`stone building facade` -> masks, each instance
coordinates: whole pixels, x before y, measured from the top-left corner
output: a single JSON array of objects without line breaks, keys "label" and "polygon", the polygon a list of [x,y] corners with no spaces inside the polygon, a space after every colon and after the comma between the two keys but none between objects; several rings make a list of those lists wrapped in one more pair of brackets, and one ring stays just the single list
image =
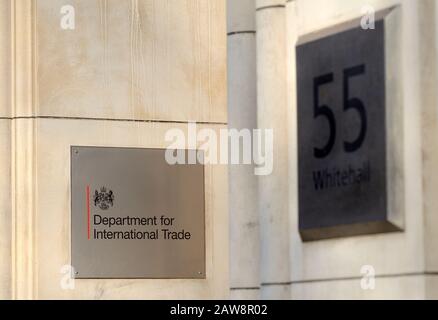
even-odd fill
[{"label": "stone building facade", "polygon": [[[438,299],[438,197],[434,194],[438,188],[438,64],[438,2],[433,0],[53,0],[0,0],[0,295],[0,299],[379,299]],[[274,129],[274,169],[271,175],[255,176],[252,165],[205,165],[205,279],[75,279],[73,288],[67,284],[72,280],[63,268],[71,263],[71,215],[70,154],[71,146],[166,148],[165,133],[172,128],[186,129],[189,122],[196,122],[199,129],[208,128],[217,132],[223,128]],[[388,75],[396,85],[387,87],[387,94],[397,100],[394,113],[398,124],[387,145],[399,151],[388,168],[397,168],[397,182],[390,191],[398,196],[403,223],[402,231],[303,242],[298,226],[298,139],[296,46],[306,37],[323,35],[326,31],[350,23],[358,23],[371,10],[376,13],[392,11],[391,29],[386,32]],[[63,20],[74,9],[74,25]]]}]

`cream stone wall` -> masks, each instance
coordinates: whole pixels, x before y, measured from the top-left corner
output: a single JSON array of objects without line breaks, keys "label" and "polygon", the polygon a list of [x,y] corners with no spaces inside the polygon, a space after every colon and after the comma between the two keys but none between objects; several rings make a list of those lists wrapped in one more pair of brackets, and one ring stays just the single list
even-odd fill
[{"label": "cream stone wall", "polygon": [[[163,140],[166,130],[170,128],[187,129],[184,124],[170,124],[144,123],[134,124],[123,122],[60,120],[39,119],[36,124],[38,134],[35,159],[36,158],[38,178],[36,192],[36,226],[36,261],[39,261],[35,271],[37,282],[37,298],[42,299],[56,298],[91,299],[163,299],[174,298],[183,299],[226,298],[228,291],[228,246],[225,245],[228,234],[227,182],[225,166],[207,166],[205,172],[206,192],[205,196],[206,206],[206,280],[75,280],[75,290],[63,290],[59,284],[63,276],[60,272],[62,266],[70,264],[70,145],[115,146],[150,148],[162,148],[166,146]],[[216,130],[224,126],[215,126]],[[210,127],[206,125],[198,129]]]},{"label": "cream stone wall", "polygon": [[426,290],[427,298],[438,298],[438,279],[437,275],[438,267],[438,254],[437,250],[438,238],[438,205],[436,193],[438,185],[438,174],[436,167],[438,160],[438,98],[437,94],[438,80],[438,3],[434,1],[419,3],[419,11],[423,19],[419,21],[421,31],[419,41],[419,57],[423,61],[420,72],[422,76],[420,82],[419,87],[421,91],[422,119],[422,131],[423,141],[422,145],[423,161],[423,188],[424,192],[423,197],[424,222],[425,228],[425,271],[429,275],[426,281]]},{"label": "cream stone wall", "polygon": [[[436,280],[438,260],[437,249],[437,175],[436,171],[438,134],[437,100],[438,58],[438,33],[437,29],[438,5],[436,1],[394,0],[253,0],[256,6],[257,62],[257,115],[259,128],[272,127],[275,131],[275,163],[273,176],[259,178],[260,261],[253,260],[260,265],[259,289],[261,297],[292,299],[412,299],[437,298]],[[378,13],[391,8],[386,36],[387,46],[387,99],[390,110],[388,146],[392,153],[387,162],[391,172],[398,172],[391,179],[391,206],[403,226],[403,232],[307,242],[301,240],[298,227],[297,107],[295,50],[297,42],[304,37],[320,35],[337,26],[359,20],[370,6]],[[376,289],[363,291],[361,268],[366,265],[372,265],[376,272]],[[229,60],[237,59],[235,53]],[[244,195],[251,198],[251,192]]]},{"label": "cream stone wall", "polygon": [[0,70],[1,75],[0,80],[0,96],[1,100],[0,109],[0,118],[7,118],[10,116],[11,94],[10,96],[11,82],[11,67],[10,69],[11,61],[11,17],[10,19],[11,11],[11,6],[9,0],[1,0],[0,3]]},{"label": "cream stone wall", "polygon": [[[155,120],[212,122],[227,123],[226,102],[226,28],[225,1],[217,0],[202,1],[114,0],[49,0],[35,0],[36,27],[36,54],[38,58],[38,115],[47,116]],[[76,11],[76,31],[60,29],[60,8],[67,4],[73,5]]]},{"label": "cream stone wall", "polygon": [[286,47],[286,14],[284,8],[284,1],[272,0],[257,0],[256,5],[257,37],[257,72],[258,106],[257,111],[258,125],[260,129],[274,129],[273,162],[274,169],[271,175],[259,177],[259,213],[261,228],[261,298],[284,299],[290,298],[288,288],[282,284],[288,282],[291,270],[289,260],[283,253],[290,251],[290,233],[288,211],[288,169],[287,100],[286,74],[287,70]]},{"label": "cream stone wall", "polygon": [[12,227],[11,204],[11,136],[10,132],[11,128],[10,112],[11,100],[11,74],[10,70],[11,60],[11,28],[10,11],[11,13],[10,1],[6,0],[1,0],[0,3],[0,300],[11,298],[11,233]]},{"label": "cream stone wall", "polygon": [[[254,173],[254,165],[229,165],[229,199],[230,221],[230,281],[231,291],[230,295],[232,299],[260,299],[259,281],[260,277],[260,263],[253,263],[260,260],[260,234],[259,215],[257,198],[258,192],[258,180]],[[228,91],[229,129],[257,129],[257,87],[255,15],[255,4],[253,0],[228,0],[227,4],[228,20]]]},{"label": "cream stone wall", "polygon": [[[12,112],[11,120],[1,120],[0,131],[11,132],[11,150],[2,154],[11,154],[13,178],[9,184],[12,195],[12,210],[8,210],[8,193],[2,193],[0,217],[3,226],[12,221],[12,237],[2,236],[0,246],[2,257],[8,255],[12,246],[12,279],[5,270],[9,267],[2,260],[0,281],[12,286],[12,297],[19,299],[183,299],[227,298],[229,290],[228,215],[228,187],[226,166],[206,165],[206,260],[207,272],[205,280],[75,280],[75,290],[65,289],[60,284],[67,279],[62,267],[70,264],[70,149],[71,145],[124,147],[165,148],[168,144],[165,140],[165,131],[176,127],[186,130],[188,121],[199,122],[198,129],[207,128],[218,130],[227,126],[226,89],[226,16],[224,0],[172,0],[168,1],[156,0],[12,0],[10,13],[13,39]],[[75,8],[76,30],[63,30],[60,26],[62,6],[68,4]],[[7,135],[1,134],[0,146],[2,151],[9,149]],[[0,292],[3,297],[10,293],[7,285]],[[8,173],[7,166],[2,166],[1,173]],[[7,162],[9,158],[1,156],[0,161]],[[6,190],[7,180],[2,180]]]},{"label": "cream stone wall", "polygon": [[[207,298],[282,299],[417,299],[438,297],[438,255],[436,250],[438,229],[438,176],[436,168],[438,161],[438,59],[438,2],[430,0],[229,0],[227,9],[225,0],[0,0],[0,191],[0,299],[203,299]],[[274,128],[274,173],[265,177],[254,177],[251,166],[206,166],[206,280],[75,280],[75,290],[62,289],[62,266],[70,264],[70,145],[157,148],[165,147],[164,134],[170,128],[186,129],[187,121],[200,122],[198,129],[211,128],[217,131],[229,124],[231,128]],[[298,231],[297,136],[295,47],[298,40],[311,34],[321,34],[331,27],[362,18],[364,6],[371,6],[377,11],[392,8],[392,26],[388,37],[391,50],[399,47],[398,55],[392,56],[388,77],[395,79],[388,88],[388,95],[399,101],[391,106],[400,121],[389,141],[401,154],[399,159],[389,160],[389,165],[401,166],[402,177],[391,191],[400,190],[404,232],[308,242],[302,242]],[[65,4],[74,5],[76,16],[76,30],[62,30],[60,9]],[[363,291],[361,268],[364,264],[373,266],[376,272],[376,289]]]},{"label": "cream stone wall", "polygon": [[[291,18],[295,17],[297,25],[298,37],[353,19],[361,17],[364,5],[373,5],[376,11],[396,5],[401,14],[397,18],[397,31],[401,29],[401,59],[398,76],[402,90],[398,87],[389,89],[401,91],[402,99],[397,106],[391,105],[387,107],[397,109],[397,113],[402,115],[403,123],[395,139],[389,139],[389,143],[401,144],[403,169],[403,181],[400,190],[407,194],[404,198],[404,212],[405,228],[403,232],[388,234],[374,235],[303,243],[299,237],[297,223],[298,219],[296,204],[289,211],[293,227],[292,232],[291,260],[293,264],[290,283],[292,298],[418,298],[426,298],[425,237],[423,202],[423,175],[428,174],[423,169],[422,144],[422,93],[420,89],[421,71],[423,62],[418,54],[419,34],[429,31],[425,28],[421,29],[419,22],[426,12],[419,11],[419,1],[339,1],[300,0],[288,4]],[[360,285],[361,277],[361,268],[364,264],[373,266],[376,272],[376,290],[363,290]],[[290,138],[293,155],[295,149],[296,133],[291,131]],[[292,157],[290,164],[294,172],[297,170],[296,157]],[[289,110],[296,110],[295,99],[289,102]],[[296,178],[290,181],[291,185],[296,186]],[[296,203],[297,199],[292,197],[291,203]],[[435,1],[429,1],[428,5],[433,6]],[[290,72],[289,77],[294,77],[294,73]],[[397,38],[397,32],[392,35]]]},{"label": "cream stone wall", "polygon": [[11,152],[10,137],[11,121],[6,119],[1,119],[0,122],[0,184],[0,263],[0,300],[9,299],[11,298],[11,260],[11,232],[12,228],[11,205],[11,197],[10,186],[11,182],[10,157]]}]

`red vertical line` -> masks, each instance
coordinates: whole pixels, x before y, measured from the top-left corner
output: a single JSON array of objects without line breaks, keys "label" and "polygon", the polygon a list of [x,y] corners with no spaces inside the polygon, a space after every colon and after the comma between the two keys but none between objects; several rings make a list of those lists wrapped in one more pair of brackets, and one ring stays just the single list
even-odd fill
[{"label": "red vertical line", "polygon": [[87,218],[88,236],[88,240],[90,240],[90,188],[91,187],[87,186],[86,192],[86,196],[87,214]]}]

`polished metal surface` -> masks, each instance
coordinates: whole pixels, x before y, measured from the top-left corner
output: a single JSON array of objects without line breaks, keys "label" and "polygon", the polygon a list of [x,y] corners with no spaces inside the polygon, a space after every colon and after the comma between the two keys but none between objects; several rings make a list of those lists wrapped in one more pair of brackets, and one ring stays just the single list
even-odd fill
[{"label": "polished metal surface", "polygon": [[199,279],[205,278],[205,241],[204,166],[199,164],[193,165],[168,165],[165,159],[165,150],[152,149],[83,147],[73,146],[71,150],[71,251],[72,265],[76,273],[75,277],[95,279],[103,278],[170,279],[186,278]]}]

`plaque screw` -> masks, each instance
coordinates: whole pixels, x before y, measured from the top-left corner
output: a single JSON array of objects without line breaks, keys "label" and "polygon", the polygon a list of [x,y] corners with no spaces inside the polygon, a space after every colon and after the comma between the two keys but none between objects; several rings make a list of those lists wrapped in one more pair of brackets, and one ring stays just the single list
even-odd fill
[{"label": "plaque screw", "polygon": [[80,152],[77,150],[75,150],[74,153],[77,154]]}]

